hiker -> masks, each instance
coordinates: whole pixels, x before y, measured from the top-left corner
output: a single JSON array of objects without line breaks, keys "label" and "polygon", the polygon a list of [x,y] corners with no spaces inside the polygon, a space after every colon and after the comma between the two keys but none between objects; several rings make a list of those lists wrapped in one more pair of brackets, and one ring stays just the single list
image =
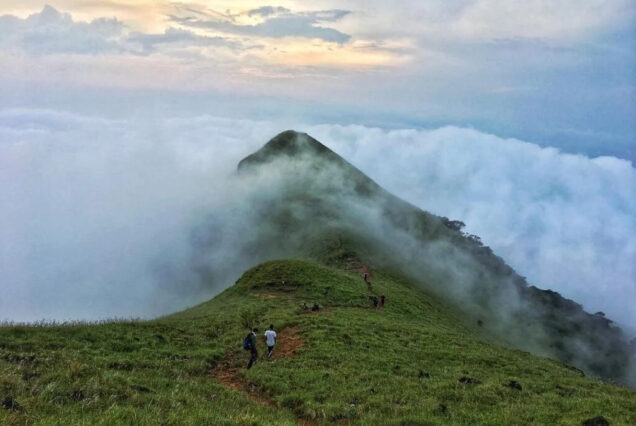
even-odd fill
[{"label": "hiker", "polygon": [[378,298],[376,296],[372,296],[371,298],[373,303],[374,308],[378,309]]},{"label": "hiker", "polygon": [[309,309],[305,301],[302,306],[302,308],[304,311],[308,311]]},{"label": "hiker", "polygon": [[276,338],[277,334],[274,330],[274,325],[270,324],[269,330],[265,331],[266,343],[268,348],[268,352],[266,356],[267,359],[270,359],[273,350],[276,343]]},{"label": "hiker", "polygon": [[319,311],[320,308],[319,307],[317,303],[318,302],[314,302],[314,305],[313,305],[311,310],[315,312],[315,311]]},{"label": "hiker", "polygon": [[251,355],[247,368],[249,370],[256,361],[258,357],[258,354],[256,344],[256,333],[258,333],[258,328],[254,328],[245,338],[243,344],[244,349],[250,351]]},{"label": "hiker", "polygon": [[384,293],[383,291],[380,297],[380,307],[383,308],[385,304],[385,300],[386,298]]},{"label": "hiker", "polygon": [[370,276],[368,272],[364,272],[364,273],[363,277],[369,291],[373,291],[372,282],[371,284]]}]

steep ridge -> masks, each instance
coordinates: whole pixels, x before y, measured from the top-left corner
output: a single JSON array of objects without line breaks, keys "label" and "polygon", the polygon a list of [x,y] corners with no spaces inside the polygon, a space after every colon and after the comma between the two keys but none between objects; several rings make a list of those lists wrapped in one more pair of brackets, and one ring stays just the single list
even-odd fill
[{"label": "steep ridge", "polygon": [[[282,170],[285,176],[278,182],[282,189],[253,208],[263,211],[258,223],[268,226],[269,232],[264,238],[271,248],[286,240],[286,246],[276,249],[277,257],[300,256],[337,263],[343,259],[323,259],[319,251],[333,252],[329,244],[337,244],[343,252],[364,252],[369,261],[375,265],[397,269],[416,280],[424,287],[462,306],[465,313],[503,341],[516,347],[558,359],[576,366],[593,375],[625,382],[630,381],[630,366],[634,361],[634,349],[620,330],[607,318],[585,312],[582,306],[552,291],[531,286],[477,237],[462,232],[463,223],[432,215],[390,194],[345,160],[308,135],[287,130],[275,137],[258,151],[241,161],[238,168],[241,174],[261,177]],[[289,235],[294,235],[301,240],[301,244],[290,244]],[[363,218],[369,210],[373,211],[374,218]],[[263,241],[255,241],[255,248]]]}]

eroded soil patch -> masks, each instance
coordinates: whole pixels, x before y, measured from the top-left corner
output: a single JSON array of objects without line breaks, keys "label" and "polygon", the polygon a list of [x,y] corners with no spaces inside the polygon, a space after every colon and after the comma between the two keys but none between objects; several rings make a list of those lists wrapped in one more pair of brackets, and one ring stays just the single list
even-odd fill
[{"label": "eroded soil patch", "polygon": [[261,395],[256,388],[247,384],[239,375],[240,368],[232,367],[227,368],[216,368],[215,376],[226,388],[243,393],[252,401],[259,404],[272,407],[276,407],[276,403],[272,400]]},{"label": "eroded soil patch", "polygon": [[[239,357],[247,363],[249,356],[248,352],[245,352],[245,356],[240,357],[238,352],[230,354],[227,359],[218,365],[214,370],[213,374],[225,387],[246,394],[250,400],[260,404],[275,407],[276,403],[272,400],[262,395],[257,387],[245,382],[239,373],[246,367],[242,364],[237,367]],[[271,362],[296,355],[297,351],[306,343],[300,334],[300,327],[287,327],[278,332],[276,345],[274,351],[270,360],[266,360],[265,357],[267,350],[265,345],[259,344],[259,359],[253,368],[258,368],[260,363]]]},{"label": "eroded soil patch", "polygon": [[277,336],[277,342],[271,360],[272,360],[294,356],[298,350],[303,346],[305,342],[303,338],[299,335],[300,331],[300,327],[296,326],[294,327],[287,327],[280,331]]}]

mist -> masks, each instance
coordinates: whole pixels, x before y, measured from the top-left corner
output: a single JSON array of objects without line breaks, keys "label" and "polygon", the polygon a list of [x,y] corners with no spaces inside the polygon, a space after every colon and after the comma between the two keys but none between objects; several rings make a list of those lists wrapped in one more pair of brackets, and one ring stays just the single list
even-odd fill
[{"label": "mist", "polygon": [[630,304],[636,295],[636,171],[629,161],[612,157],[587,158],[513,139],[504,139],[472,129],[449,127],[427,130],[399,130],[389,131],[358,126],[327,126],[312,129],[313,136],[333,147],[338,152],[391,192],[429,212],[464,221],[467,232],[477,235],[512,267],[536,286],[556,290],[580,303],[591,312],[602,311],[629,328],[636,327],[636,313]]},{"label": "mist", "polygon": [[468,231],[477,235],[534,285],[554,289],[583,303],[587,310],[602,310],[625,324],[636,324],[629,302],[636,294],[634,260],[636,253],[634,170],[629,162],[613,158],[592,159],[568,155],[521,141],[505,140],[470,129],[453,128],[391,131],[360,126],[321,126],[218,118],[204,115],[171,118],[140,115],[122,121],[41,110],[4,110],[0,112],[0,197],[4,207],[0,215],[1,252],[0,319],[15,321],[94,319],[117,317],[153,317],[180,309],[209,298],[228,286],[257,256],[243,252],[244,239],[258,226],[251,211],[252,199],[277,189],[265,178],[255,187],[235,178],[236,163],[286,127],[308,131],[392,192],[426,210],[466,222]]},{"label": "mist", "polygon": [[274,132],[271,127],[251,122],[242,126],[240,120],[227,123],[215,118],[109,120],[48,111],[13,110],[0,113],[0,197],[3,208],[0,217],[2,284],[0,302],[0,319],[15,321],[98,319],[116,317],[152,317],[189,306],[212,294],[214,290],[201,293],[196,276],[191,269],[193,228],[202,216],[219,208],[236,195],[225,185],[239,159],[260,144],[262,136]]}]

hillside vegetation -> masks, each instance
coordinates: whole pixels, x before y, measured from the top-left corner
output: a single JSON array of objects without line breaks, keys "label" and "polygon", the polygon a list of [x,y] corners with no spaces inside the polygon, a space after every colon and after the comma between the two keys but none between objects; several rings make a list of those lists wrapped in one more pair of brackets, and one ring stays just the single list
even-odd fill
[{"label": "hillside vegetation", "polygon": [[[152,424],[179,425],[332,423],[338,421],[354,424],[575,424],[602,414],[611,424],[636,424],[636,391],[582,376],[581,372],[559,362],[491,344],[478,325],[467,324],[458,310],[390,272],[371,269],[372,285],[369,289],[360,275],[367,265],[358,264],[359,270],[346,271],[300,260],[270,261],[247,271],[237,283],[207,303],[155,321],[43,327],[5,327],[0,329],[0,396],[17,404],[0,411],[0,423],[11,425],[34,424]],[[249,325],[264,330],[272,322],[280,333],[279,343],[271,360],[260,359],[250,371],[244,370],[249,354],[240,347]],[[367,296],[386,292],[386,308],[374,310]],[[301,303],[320,304],[320,312],[302,311]],[[266,350],[259,335],[261,356]]]}]

